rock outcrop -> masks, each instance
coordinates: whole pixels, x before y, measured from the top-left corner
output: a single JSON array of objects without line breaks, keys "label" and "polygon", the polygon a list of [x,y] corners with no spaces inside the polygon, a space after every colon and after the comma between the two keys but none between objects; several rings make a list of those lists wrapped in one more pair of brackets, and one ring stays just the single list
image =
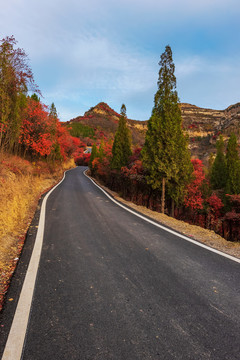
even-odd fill
[{"label": "rock outcrop", "polygon": [[184,128],[191,134],[197,133],[201,136],[208,135],[208,134],[213,135],[219,133],[219,132],[227,136],[233,131],[234,133],[239,128],[240,122],[240,103],[235,104],[230,106],[224,110],[215,110],[202,108],[189,104],[183,103],[180,105],[182,114]]}]

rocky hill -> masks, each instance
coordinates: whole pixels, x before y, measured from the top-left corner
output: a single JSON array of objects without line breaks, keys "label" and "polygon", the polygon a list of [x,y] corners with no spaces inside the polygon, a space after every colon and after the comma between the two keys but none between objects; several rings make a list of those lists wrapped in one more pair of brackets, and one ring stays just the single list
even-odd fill
[{"label": "rocky hill", "polygon": [[229,106],[226,110],[215,110],[202,108],[189,104],[183,103],[180,105],[181,109],[183,122],[183,127],[188,134],[190,139],[190,147],[192,156],[200,158],[206,163],[209,157],[210,153],[216,153],[216,140],[221,133],[226,143],[232,131],[239,137],[240,121],[240,103]]},{"label": "rocky hill", "polygon": [[214,110],[210,109],[200,108],[194,105],[182,103],[181,106],[182,117],[183,119],[183,124],[186,129],[191,129],[191,134],[196,136],[200,135],[201,136],[211,134],[211,135],[215,134],[219,132],[227,136],[234,132],[239,128],[240,120],[240,103],[235,104],[230,106],[224,110]]},{"label": "rocky hill", "polygon": [[[224,110],[215,110],[202,108],[186,103],[180,104],[183,121],[183,129],[189,134],[191,152],[193,157],[197,157],[201,159],[206,163],[209,157],[210,153],[216,151],[215,143],[218,136],[221,133],[226,141],[231,133],[233,132],[239,135],[240,121],[240,103],[230,106]],[[120,115],[112,109],[105,103],[102,102],[88,110],[84,115],[70,120],[67,125],[79,123],[86,127],[94,128],[95,138],[113,139],[116,131],[118,122]],[[132,134],[133,144],[136,145],[143,146],[145,135],[147,128],[147,121],[140,121],[127,119],[127,122]]]},{"label": "rocky hill", "polygon": [[[105,103],[102,102],[85,112],[83,116],[79,116],[75,118],[66,123],[71,126],[75,123],[79,123],[86,127],[89,127],[94,129],[97,139],[105,138],[105,140],[114,139],[114,135],[117,129],[120,116],[120,114],[116,112]],[[147,127],[147,121],[139,121],[135,120],[127,119],[127,123],[131,132],[133,145],[137,145],[142,146],[144,142],[145,134]]]}]

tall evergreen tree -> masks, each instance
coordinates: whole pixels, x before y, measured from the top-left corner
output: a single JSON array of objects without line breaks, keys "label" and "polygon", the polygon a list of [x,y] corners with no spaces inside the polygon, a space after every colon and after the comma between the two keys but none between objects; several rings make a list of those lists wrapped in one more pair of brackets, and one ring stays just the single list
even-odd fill
[{"label": "tall evergreen tree", "polygon": [[93,164],[92,166],[93,161],[97,156],[97,149],[96,144],[93,144],[91,152],[91,154],[89,162],[89,167],[93,173]]},{"label": "tall evergreen tree", "polygon": [[51,116],[56,119],[58,118],[56,107],[54,103],[52,103],[50,107],[50,111],[49,112],[50,116]]},{"label": "tall evergreen tree", "polygon": [[229,139],[227,147],[226,159],[227,167],[227,174],[228,178],[227,179],[226,192],[229,194],[240,194],[240,161],[237,148],[237,141],[236,134],[232,133]]},{"label": "tall evergreen tree", "polygon": [[98,154],[97,154],[99,158],[100,161],[102,161],[104,157],[104,144],[102,140],[101,143],[99,147]]},{"label": "tall evergreen tree", "polygon": [[158,89],[154,98],[154,106],[152,111],[152,115],[148,123],[148,128],[142,153],[143,163],[148,172],[148,183],[155,189],[160,189],[162,193],[161,210],[164,214],[166,185],[168,188],[168,192],[173,201],[180,202],[184,197],[184,192],[186,185],[189,181],[193,170],[187,145],[187,140],[182,131],[182,122],[181,113],[179,105],[179,101],[176,89],[176,78],[174,74],[175,68],[172,58],[172,52],[170,46],[166,46],[165,51],[161,56],[159,64],[160,66],[158,84]]},{"label": "tall evergreen tree", "polygon": [[211,184],[214,190],[215,189],[223,189],[226,187],[227,177],[227,172],[226,161],[224,151],[224,143],[223,138],[221,135],[219,139],[217,142],[217,154],[212,166],[211,173]]},{"label": "tall evergreen tree", "polygon": [[127,126],[126,113],[126,106],[123,104],[121,108],[121,114],[118,125],[118,128],[115,135],[112,150],[112,155],[113,155],[111,163],[111,168],[113,169],[120,170],[123,166],[127,165],[127,164],[132,153],[131,148],[131,137],[130,132]]},{"label": "tall evergreen tree", "polygon": [[31,100],[32,99],[37,102],[40,102],[40,97],[35,93],[34,92],[31,96]]}]

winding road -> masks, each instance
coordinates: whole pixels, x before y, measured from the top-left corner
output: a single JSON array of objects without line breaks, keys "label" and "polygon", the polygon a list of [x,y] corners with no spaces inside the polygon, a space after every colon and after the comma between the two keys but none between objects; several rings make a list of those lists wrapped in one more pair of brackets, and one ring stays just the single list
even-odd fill
[{"label": "winding road", "polygon": [[[85,167],[78,167],[66,173],[64,181],[50,194],[46,204],[45,228],[41,255],[24,343],[20,351],[22,360],[122,360],[175,359],[192,360],[205,359],[228,360],[240,359],[240,264],[232,260],[191,243],[152,224],[118,206],[97,187],[84,174]],[[10,356],[5,348],[3,360],[21,360]],[[14,339],[6,346],[17,346]],[[4,340],[1,350],[3,354],[6,341]]]}]

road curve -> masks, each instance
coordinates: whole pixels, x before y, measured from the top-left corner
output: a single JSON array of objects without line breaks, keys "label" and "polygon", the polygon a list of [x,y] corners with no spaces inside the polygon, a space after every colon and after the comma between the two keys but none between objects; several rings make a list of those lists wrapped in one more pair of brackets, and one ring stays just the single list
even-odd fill
[{"label": "road curve", "polygon": [[240,349],[240,290],[239,281],[240,267],[238,263],[190,243],[151,224],[127,212],[112,202],[87,178],[82,174],[85,168],[79,167],[66,173],[66,178],[50,195],[47,202],[44,240],[29,322],[22,354],[22,360],[95,360],[115,360],[177,359],[192,360],[203,359],[230,360],[239,359]]}]

